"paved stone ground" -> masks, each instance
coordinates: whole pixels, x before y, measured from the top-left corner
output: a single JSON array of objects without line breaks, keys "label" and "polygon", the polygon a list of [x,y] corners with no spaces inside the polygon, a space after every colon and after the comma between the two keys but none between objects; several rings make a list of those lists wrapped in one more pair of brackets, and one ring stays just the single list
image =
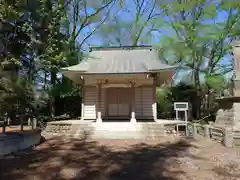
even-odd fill
[{"label": "paved stone ground", "polygon": [[88,141],[72,139],[65,139],[61,137],[57,137],[47,140],[40,145],[28,150],[15,154],[3,157],[0,161],[0,179],[3,180],[136,180],[180,180],[184,179],[189,180],[235,180],[240,179],[240,150],[226,148],[215,142],[201,138],[193,139],[186,139],[168,136],[161,141],[127,140],[110,140]]}]

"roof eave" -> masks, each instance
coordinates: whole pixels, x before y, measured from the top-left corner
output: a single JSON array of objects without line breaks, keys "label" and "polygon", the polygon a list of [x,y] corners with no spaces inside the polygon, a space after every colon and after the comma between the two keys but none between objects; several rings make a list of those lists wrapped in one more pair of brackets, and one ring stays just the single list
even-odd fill
[{"label": "roof eave", "polygon": [[148,69],[149,72],[155,72],[168,71],[173,71],[178,67],[176,66],[172,66],[167,68],[161,69]]},{"label": "roof eave", "polygon": [[106,74],[106,75],[110,74],[114,75],[121,74],[140,74],[147,73],[160,72],[169,71],[173,71],[176,69],[174,68],[168,68],[166,69],[152,69],[151,71],[151,69],[147,71],[135,72],[111,72],[113,73],[109,72],[107,73],[103,72],[105,73],[99,72],[89,72],[85,71],[71,70],[63,70],[59,71],[63,73],[63,74],[71,72],[72,73],[80,74],[85,75],[101,75]]},{"label": "roof eave", "polygon": [[89,52],[93,51],[104,50],[122,50],[137,49],[153,49],[153,46],[149,45],[142,45],[140,46],[111,46],[107,47],[95,46],[89,47]]},{"label": "roof eave", "polygon": [[62,73],[67,72],[76,72],[83,73],[87,71],[85,70],[72,70],[67,68],[69,67],[64,67],[66,68],[60,68],[60,72]]}]

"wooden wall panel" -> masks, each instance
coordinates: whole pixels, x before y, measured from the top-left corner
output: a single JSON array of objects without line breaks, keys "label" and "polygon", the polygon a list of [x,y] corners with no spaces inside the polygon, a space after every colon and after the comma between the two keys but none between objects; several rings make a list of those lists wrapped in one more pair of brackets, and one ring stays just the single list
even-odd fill
[{"label": "wooden wall panel", "polygon": [[86,86],[85,89],[84,97],[85,99],[84,104],[85,102],[84,107],[84,119],[96,119],[96,101],[97,93],[96,89],[98,88],[94,87],[90,87]]}]

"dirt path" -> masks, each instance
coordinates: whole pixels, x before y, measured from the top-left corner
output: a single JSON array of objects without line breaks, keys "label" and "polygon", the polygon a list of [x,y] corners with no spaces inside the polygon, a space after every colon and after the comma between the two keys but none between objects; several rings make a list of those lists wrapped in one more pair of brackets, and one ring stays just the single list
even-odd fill
[{"label": "dirt path", "polygon": [[179,180],[183,179],[190,180],[225,180],[235,180],[240,179],[240,151],[226,148],[219,144],[212,141],[199,138],[197,140],[191,139],[181,139],[168,137],[161,141],[117,140],[82,141],[74,139],[65,139],[58,137],[49,140],[31,150],[22,152],[11,156],[7,156],[0,160],[0,179],[4,180],[94,180]]}]

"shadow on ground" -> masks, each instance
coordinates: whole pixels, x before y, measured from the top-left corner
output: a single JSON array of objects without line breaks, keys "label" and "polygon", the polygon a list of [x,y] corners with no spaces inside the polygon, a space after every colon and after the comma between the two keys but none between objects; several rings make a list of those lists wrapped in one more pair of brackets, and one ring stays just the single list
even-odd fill
[{"label": "shadow on ground", "polygon": [[173,143],[164,143],[152,145],[143,143],[128,146],[128,147],[117,148],[112,146],[103,145],[96,141],[89,141],[73,139],[65,140],[59,137],[57,137],[46,141],[38,147],[13,155],[1,159],[0,173],[0,179],[5,180],[50,180],[121,180],[150,180],[148,179],[155,180],[177,180],[179,175],[185,173],[179,170],[179,163],[177,158],[181,156],[191,156],[191,158],[197,158],[187,152],[188,148],[194,146],[189,143],[193,140],[179,140]]}]

